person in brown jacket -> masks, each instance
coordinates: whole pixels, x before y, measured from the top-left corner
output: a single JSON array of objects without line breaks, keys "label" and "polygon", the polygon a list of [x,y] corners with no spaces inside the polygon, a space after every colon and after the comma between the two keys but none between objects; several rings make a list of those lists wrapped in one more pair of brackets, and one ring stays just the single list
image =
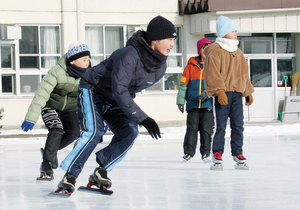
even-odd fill
[{"label": "person in brown jacket", "polygon": [[253,102],[252,93],[255,91],[250,81],[249,75],[248,64],[242,52],[238,47],[237,32],[237,26],[235,22],[226,16],[221,16],[217,19],[216,28],[218,37],[215,43],[205,49],[206,60],[204,64],[205,80],[205,86],[208,96],[214,97],[213,100],[213,109],[215,113],[215,130],[213,136],[213,143],[212,147],[213,155],[212,159],[214,163],[222,164],[222,155],[224,151],[225,137],[225,131],[228,118],[230,118],[231,136],[231,151],[234,161],[241,164],[245,164],[246,159],[243,155],[243,132],[244,128],[243,115],[243,97],[246,97],[246,105],[250,106]]}]

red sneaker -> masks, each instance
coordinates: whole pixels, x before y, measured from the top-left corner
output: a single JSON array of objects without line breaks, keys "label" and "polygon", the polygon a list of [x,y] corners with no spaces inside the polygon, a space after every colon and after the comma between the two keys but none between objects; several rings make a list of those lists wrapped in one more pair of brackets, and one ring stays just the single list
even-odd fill
[{"label": "red sneaker", "polygon": [[223,162],[222,157],[222,153],[218,152],[215,152],[213,155],[212,159],[214,163],[222,163]]},{"label": "red sneaker", "polygon": [[238,163],[244,163],[248,160],[242,155],[235,155],[233,158],[233,160],[237,162]]}]

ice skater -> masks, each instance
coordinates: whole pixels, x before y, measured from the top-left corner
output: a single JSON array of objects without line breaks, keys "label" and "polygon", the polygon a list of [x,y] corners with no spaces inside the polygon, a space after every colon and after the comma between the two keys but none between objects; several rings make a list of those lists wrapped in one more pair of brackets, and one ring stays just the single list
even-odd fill
[{"label": "ice skater", "polygon": [[192,158],[195,154],[196,146],[197,146],[198,132],[200,133],[200,152],[203,162],[210,162],[211,143],[212,139],[211,136],[213,132],[214,120],[212,108],[211,98],[207,96],[207,94],[204,85],[204,71],[203,67],[205,58],[203,51],[207,46],[211,45],[211,42],[206,38],[202,38],[197,42],[197,46],[198,56],[190,58],[187,65],[184,70],[181,79],[177,96],[177,104],[179,109],[183,114],[184,110],[184,105],[186,100],[187,119],[186,126],[187,126],[183,146],[183,150],[184,154],[183,159],[188,160]]},{"label": "ice skater", "polygon": [[213,97],[213,108],[215,112],[216,121],[215,132],[213,135],[213,143],[212,148],[213,154],[212,161],[217,164],[223,164],[222,155],[224,151],[225,137],[225,131],[228,117],[230,118],[231,136],[231,151],[234,161],[240,164],[244,164],[247,161],[243,154],[243,133],[244,129],[243,114],[243,97],[246,97],[246,105],[250,106],[253,102],[252,93],[255,91],[249,77],[249,71],[248,64],[242,52],[238,47],[237,32],[238,28],[235,22],[226,16],[221,16],[217,19],[216,28],[218,38],[217,38],[215,43],[205,49],[206,60],[204,64],[205,80],[205,87],[208,95]]},{"label": "ice skater", "polygon": [[80,131],[80,125],[77,116],[77,96],[80,78],[89,69],[90,63],[90,52],[87,45],[78,41],[74,41],[69,46],[68,52],[59,59],[58,64],[50,69],[41,82],[29,107],[24,121],[20,127],[25,131],[32,130],[38,119],[40,114],[48,131],[48,133],[44,149],[41,149],[43,154],[43,160],[40,167],[41,174],[39,179],[52,180],[53,178],[53,169],[58,167],[57,151],[62,149],[70,144],[79,137]]},{"label": "ice skater", "polygon": [[160,138],[160,130],[156,122],[145,113],[141,109],[134,101],[136,93],[153,85],[157,82],[164,76],[167,65],[166,61],[170,50],[175,46],[174,41],[177,35],[174,25],[168,20],[161,16],[157,16],[150,21],[146,31],[138,31],[127,41],[126,46],[113,52],[109,58],[103,61],[98,65],[91,68],[82,78],[80,84],[78,100],[78,114],[82,129],[81,135],[73,149],[60,165],[60,167],[67,172],[58,185],[58,192],[67,193],[72,193],[75,189],[76,180],[83,168],[90,155],[100,141],[103,134],[104,121],[107,124],[114,135],[109,145],[96,152],[96,161],[98,165],[92,174],[89,178],[89,184],[95,184],[99,186],[111,187],[112,182],[108,177],[107,172],[111,171],[117,163],[121,161],[129,150],[133,145],[138,135],[138,125],[144,126],[152,137],[157,139]]}]

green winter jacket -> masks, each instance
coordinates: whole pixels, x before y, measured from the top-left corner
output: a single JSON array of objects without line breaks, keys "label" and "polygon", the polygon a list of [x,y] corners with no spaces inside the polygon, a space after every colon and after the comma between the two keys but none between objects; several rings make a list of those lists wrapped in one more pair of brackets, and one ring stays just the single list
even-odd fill
[{"label": "green winter jacket", "polygon": [[80,79],[80,78],[76,79],[72,77],[67,73],[66,61],[67,53],[60,58],[60,59],[57,65],[53,67],[49,70],[47,75],[45,75],[42,81],[39,85],[37,90],[26,115],[24,120],[31,122],[35,124],[37,121],[41,113],[41,109],[46,105],[49,107],[58,111],[70,112],[71,111],[76,111],[77,105],[77,95]]}]

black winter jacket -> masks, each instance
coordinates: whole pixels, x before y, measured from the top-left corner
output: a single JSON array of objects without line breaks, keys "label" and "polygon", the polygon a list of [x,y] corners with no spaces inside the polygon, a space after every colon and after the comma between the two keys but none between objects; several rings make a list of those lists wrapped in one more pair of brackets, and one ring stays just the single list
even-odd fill
[{"label": "black winter jacket", "polygon": [[129,118],[139,124],[148,117],[147,116],[134,101],[135,95],[138,92],[151,86],[160,80],[166,72],[166,61],[167,57],[154,50],[148,45],[143,37],[146,32],[138,31],[127,41],[126,46],[115,51],[113,53],[109,58],[103,61],[98,65],[93,67],[88,71],[85,74],[82,78],[79,87],[94,90],[95,93],[100,94],[109,104],[118,104]]}]

